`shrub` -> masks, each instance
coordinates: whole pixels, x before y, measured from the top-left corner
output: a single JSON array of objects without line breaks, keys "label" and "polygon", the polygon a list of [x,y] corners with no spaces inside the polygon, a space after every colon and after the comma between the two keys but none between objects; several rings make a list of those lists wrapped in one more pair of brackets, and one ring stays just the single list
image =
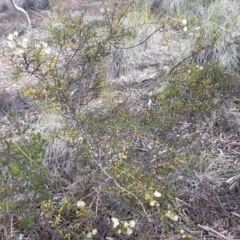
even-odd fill
[{"label": "shrub", "polygon": [[[1,173],[0,177],[1,181],[1,187],[0,194],[2,198],[1,207],[1,211],[3,214],[0,219],[1,223],[10,227],[6,227],[7,235],[14,229],[21,229],[25,231],[35,227],[33,223],[35,218],[39,217],[38,205],[44,200],[49,198],[49,191],[46,185],[47,183],[47,179],[48,171],[41,166],[41,159],[44,153],[45,140],[41,138],[41,134],[33,134],[29,140],[22,138],[17,141],[15,140],[1,140],[4,141],[7,148],[3,150],[5,154],[1,156],[0,163]],[[14,215],[14,219],[10,218]],[[15,227],[11,227],[13,223]]]}]

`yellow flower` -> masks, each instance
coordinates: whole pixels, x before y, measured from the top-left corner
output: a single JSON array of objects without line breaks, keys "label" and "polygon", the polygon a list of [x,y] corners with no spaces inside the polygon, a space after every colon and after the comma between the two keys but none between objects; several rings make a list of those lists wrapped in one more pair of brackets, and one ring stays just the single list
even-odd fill
[{"label": "yellow flower", "polygon": [[86,236],[88,238],[93,238],[91,237],[97,234],[97,229],[93,229],[91,233],[90,231]]},{"label": "yellow flower", "polygon": [[78,209],[79,208],[84,208],[85,206],[86,205],[84,201],[80,200],[81,201],[78,201],[76,205]]},{"label": "yellow flower", "polygon": [[182,228],[180,231],[181,234],[184,234],[185,232]]},{"label": "yellow flower", "polygon": [[150,206],[154,206],[158,203],[157,202],[156,200],[152,200],[151,202],[150,200]]},{"label": "yellow flower", "polygon": [[160,198],[161,197],[161,193],[157,191],[155,191],[154,194],[155,197]]},{"label": "yellow flower", "polygon": [[167,213],[165,215],[174,221],[178,221],[179,217],[169,210],[168,212],[167,210]]},{"label": "yellow flower", "polygon": [[145,193],[145,197],[146,201],[148,201],[152,199],[152,198],[149,193]]},{"label": "yellow flower", "polygon": [[134,231],[130,228],[128,228],[127,231],[127,235],[131,235],[133,232]]},{"label": "yellow flower", "polygon": [[9,48],[13,49],[16,48],[16,43],[12,41],[9,41],[8,44]]},{"label": "yellow flower", "polygon": [[119,224],[119,220],[117,218],[113,217],[112,220],[113,224],[113,228],[116,228]]},{"label": "yellow flower", "polygon": [[185,25],[183,26],[187,25],[187,20],[185,19],[182,20],[182,25]]},{"label": "yellow flower", "polygon": [[134,228],[136,224],[134,220],[130,220],[132,221],[129,221],[129,226],[130,228]]},{"label": "yellow flower", "polygon": [[97,229],[96,228],[92,230],[92,235],[96,235],[97,233]]},{"label": "yellow flower", "polygon": [[27,38],[23,38],[21,44],[21,45],[23,48],[27,48],[28,44],[28,39]]},{"label": "yellow flower", "polygon": [[129,226],[128,222],[125,221],[123,225],[124,228],[127,228]]},{"label": "yellow flower", "polygon": [[24,53],[24,50],[21,48],[18,47],[14,49],[14,54],[16,55],[20,55]]},{"label": "yellow flower", "polygon": [[18,33],[19,32],[15,31],[8,36],[8,40],[11,41],[15,40],[18,36]]}]

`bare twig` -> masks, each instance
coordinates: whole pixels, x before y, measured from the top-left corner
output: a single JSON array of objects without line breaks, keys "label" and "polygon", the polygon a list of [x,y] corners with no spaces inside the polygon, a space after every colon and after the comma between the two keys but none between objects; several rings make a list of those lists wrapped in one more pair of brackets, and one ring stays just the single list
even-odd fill
[{"label": "bare twig", "polygon": [[212,229],[207,226],[203,226],[199,224],[198,223],[198,227],[199,227],[205,231],[206,231],[215,235],[222,238],[223,239],[228,240],[230,239],[226,237],[220,233],[215,230]]},{"label": "bare twig", "polygon": [[239,218],[240,218],[240,214],[236,212],[231,212],[231,214]]},{"label": "bare twig", "polygon": [[232,177],[226,180],[226,182],[227,182],[229,186],[229,190],[232,191],[234,191],[239,185],[240,178],[240,174],[237,175]]},{"label": "bare twig", "polygon": [[137,201],[141,206],[143,210],[144,214],[147,218],[148,221],[151,222],[153,221],[149,218],[149,217],[147,213],[143,204],[139,198],[131,192],[124,188],[117,182],[115,178],[109,175],[106,171],[101,165],[100,163],[95,160],[93,160],[101,170],[109,179],[113,180],[117,187],[122,190],[122,191],[127,193],[136,199]]},{"label": "bare twig", "polygon": [[133,46],[127,47],[120,47],[114,46],[118,49],[131,49],[139,46],[148,41],[156,32],[160,31],[160,30],[165,28],[166,24],[163,25],[155,30],[155,31],[148,36],[144,40],[137,44]]},{"label": "bare twig", "polygon": [[13,217],[11,214],[10,221],[10,238],[14,237],[13,236]]},{"label": "bare twig", "polygon": [[169,75],[173,73],[174,70],[184,62],[189,59],[191,58],[202,50],[206,49],[209,47],[207,46],[208,47],[204,46],[202,47],[198,50],[193,52],[190,56],[187,57],[182,60],[170,70]]},{"label": "bare twig", "polygon": [[172,236],[168,238],[164,239],[165,240],[179,240],[183,239],[181,235],[176,235]]}]

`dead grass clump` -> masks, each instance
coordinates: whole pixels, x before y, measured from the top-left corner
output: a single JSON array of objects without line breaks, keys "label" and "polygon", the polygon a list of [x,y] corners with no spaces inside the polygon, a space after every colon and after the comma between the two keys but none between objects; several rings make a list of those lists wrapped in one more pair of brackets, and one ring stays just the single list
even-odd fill
[{"label": "dead grass clump", "polygon": [[[49,10],[51,6],[49,0],[15,0],[15,1],[18,5],[20,7],[24,8],[26,10],[30,9],[33,10]],[[12,11],[13,7],[11,3],[10,0],[0,0],[0,13],[3,12],[4,12],[10,9],[11,9]]]},{"label": "dead grass clump", "polygon": [[50,9],[51,6],[49,0],[19,0],[19,1],[18,5],[26,10],[28,9],[35,10],[46,10]]},{"label": "dead grass clump", "polygon": [[186,160],[176,168],[175,178],[178,179],[168,186],[178,193],[179,198],[176,198],[176,207],[181,214],[183,223],[192,228],[191,231],[197,231],[199,227],[202,229],[202,236],[207,237],[213,236],[218,237],[220,236],[227,239],[239,239],[240,235],[239,226],[239,171],[239,146],[238,141],[239,135],[237,119],[234,124],[234,118],[229,111],[226,103],[219,107],[205,123],[200,124],[195,134],[187,148],[189,154],[187,162]]},{"label": "dead grass clump", "polygon": [[164,14],[173,14],[179,12],[186,14],[195,14],[200,16],[204,16],[205,12],[206,11],[202,2],[203,1],[199,1],[179,0],[175,0],[170,3],[166,0],[155,0],[151,2],[150,9],[152,13],[159,15]]},{"label": "dead grass clump", "polygon": [[0,13],[3,12],[7,11],[10,4],[11,3],[7,4],[8,1],[4,0],[0,0]]},{"label": "dead grass clump", "polygon": [[[206,166],[200,169],[196,168],[202,163],[198,163],[189,171],[185,168],[184,179],[185,189],[182,189],[182,199],[184,202],[180,203],[182,210],[183,217],[190,220],[192,222],[201,225],[208,226],[216,231],[220,234],[224,234],[226,236],[234,236],[234,239],[238,239],[240,235],[239,222],[239,203],[238,205],[239,199],[238,188],[239,180],[237,171],[234,172],[232,168],[232,163],[225,158],[228,156],[222,156],[216,159],[210,159]],[[188,175],[193,169],[196,176]],[[211,236],[211,231],[209,231],[207,236]],[[238,163],[234,167],[239,168]],[[195,161],[202,161],[201,158]],[[233,177],[228,178],[229,176]]]},{"label": "dead grass clump", "polygon": [[[238,26],[237,23],[239,8],[239,3],[235,2],[229,4],[229,1],[221,0],[222,1],[217,1],[211,4],[209,7],[203,22],[198,30],[199,34],[199,38],[201,35],[201,40],[196,41],[194,45],[196,55],[195,53],[193,56],[194,61],[199,64],[213,60],[219,63],[223,68],[226,67],[230,71],[237,72],[239,61],[239,43],[238,38],[239,34],[237,30]],[[202,44],[205,43],[206,45]]]},{"label": "dead grass clump", "polygon": [[24,113],[30,109],[33,111],[37,109],[37,108],[36,104],[26,97],[20,96],[22,95],[16,96],[12,96],[8,93],[4,93],[2,97],[3,97],[0,101],[1,101],[0,106],[0,112],[1,112],[5,115],[7,115],[11,113],[18,115],[24,115]]},{"label": "dead grass clump", "polygon": [[50,170],[53,174],[62,176],[63,177],[71,180],[72,182],[74,177],[77,177],[77,173],[76,169],[77,161],[76,153],[74,153],[64,140],[56,139],[51,139],[53,140],[49,141],[46,147],[46,151],[45,156],[43,162],[43,166]]}]

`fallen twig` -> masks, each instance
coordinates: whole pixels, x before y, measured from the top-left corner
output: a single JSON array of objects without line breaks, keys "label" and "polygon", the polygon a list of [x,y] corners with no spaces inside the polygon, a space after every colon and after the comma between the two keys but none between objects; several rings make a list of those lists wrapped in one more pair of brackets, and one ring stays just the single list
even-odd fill
[{"label": "fallen twig", "polygon": [[230,239],[226,237],[220,233],[215,230],[212,229],[207,226],[203,226],[199,224],[198,223],[198,227],[199,227],[205,231],[206,231],[214,235],[222,238],[223,239],[228,240]]}]

